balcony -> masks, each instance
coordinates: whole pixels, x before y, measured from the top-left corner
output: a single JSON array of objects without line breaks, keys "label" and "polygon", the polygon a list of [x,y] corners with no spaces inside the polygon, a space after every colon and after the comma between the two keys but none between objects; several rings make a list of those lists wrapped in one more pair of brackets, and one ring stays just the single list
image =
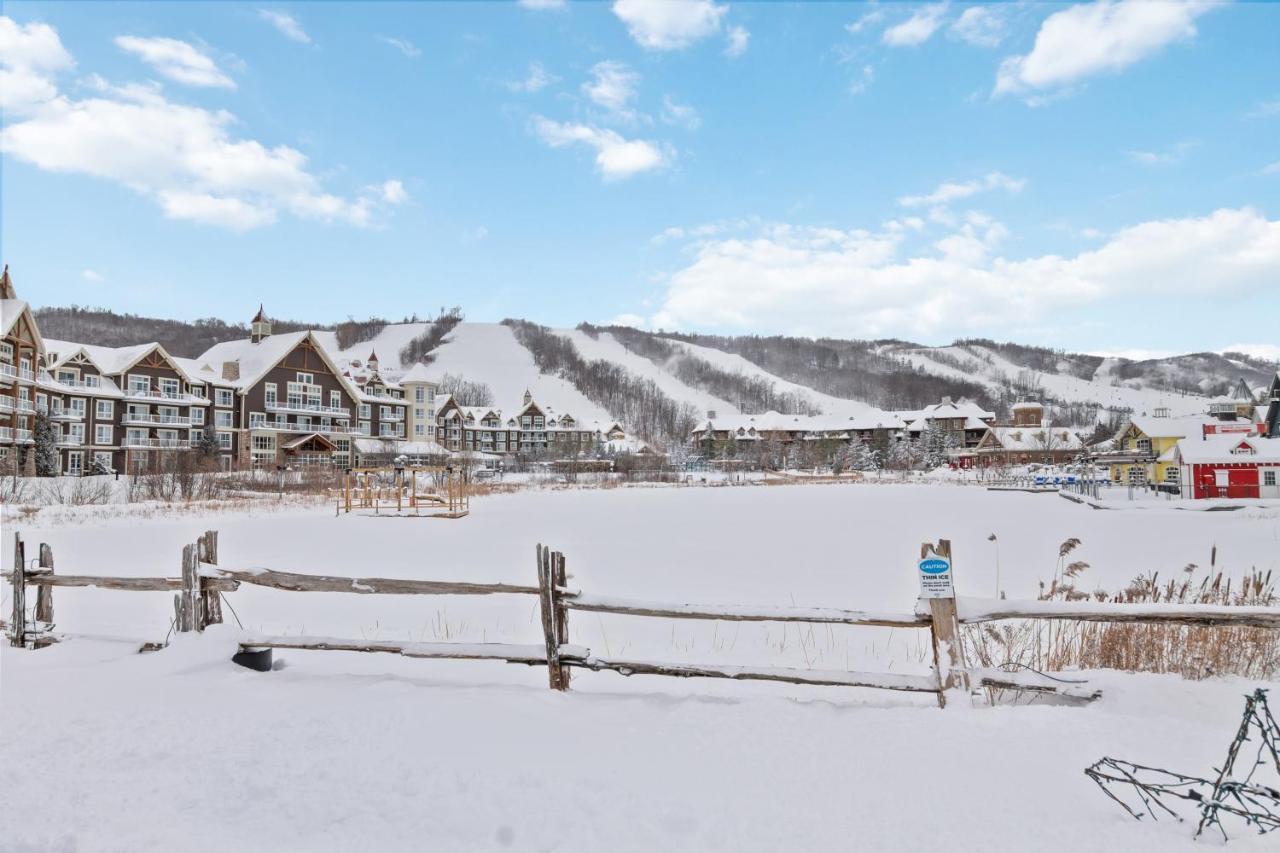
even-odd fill
[{"label": "balcony", "polygon": [[1234,403],[1212,403],[1209,407],[1209,413],[1212,415],[1222,415],[1226,414],[1235,415],[1238,411],[1238,404]]},{"label": "balcony", "polygon": [[357,428],[342,424],[326,426],[319,424],[300,425],[295,423],[286,423],[282,424],[272,421],[251,422],[248,428],[252,431],[265,431],[295,433],[309,433],[314,432],[324,434],[362,435],[368,435]]},{"label": "balcony", "polygon": [[13,440],[16,442],[33,442],[34,440],[32,429],[13,429]]},{"label": "balcony", "polygon": [[209,399],[192,394],[181,392],[170,392],[154,389],[129,388],[125,390],[125,396],[130,399],[172,403],[183,405],[208,405]]},{"label": "balcony", "polygon": [[78,435],[65,434],[58,437],[56,441],[57,446],[62,447],[77,447],[82,446],[84,442],[83,437]]},{"label": "balcony", "polygon": [[122,418],[122,423],[126,425],[149,425],[162,426],[185,427],[192,425],[192,418],[184,416],[175,416],[146,413],[126,412]]},{"label": "balcony", "polygon": [[32,368],[20,366],[17,370],[17,377],[20,381],[27,382],[35,382],[35,374]]},{"label": "balcony", "polygon": [[84,412],[64,408],[52,411],[49,416],[50,420],[58,422],[77,421],[84,421]]},{"label": "balcony", "polygon": [[345,418],[349,419],[352,411],[348,408],[306,403],[298,400],[284,401],[266,402],[265,407],[268,411]]},{"label": "balcony", "polygon": [[100,381],[96,377],[92,382],[84,380],[59,379],[42,370],[39,376],[41,382],[55,383],[63,388],[80,389],[102,389],[103,387]]},{"label": "balcony", "polygon": [[403,422],[405,419],[405,415],[403,411],[391,411],[388,415],[380,415],[379,421],[383,422]]},{"label": "balcony", "polygon": [[0,363],[0,382],[11,383],[17,376],[18,371],[15,365],[8,363]]},{"label": "balcony", "polygon": [[135,438],[127,436],[121,446],[128,449],[169,449],[173,450],[188,449],[194,446],[192,441],[188,439]]}]

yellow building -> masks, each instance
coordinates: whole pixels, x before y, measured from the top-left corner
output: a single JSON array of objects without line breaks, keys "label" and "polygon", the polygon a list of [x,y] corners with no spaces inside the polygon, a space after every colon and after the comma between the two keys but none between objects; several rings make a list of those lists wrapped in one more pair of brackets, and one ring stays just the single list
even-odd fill
[{"label": "yellow building", "polygon": [[1143,485],[1150,484],[1175,490],[1179,484],[1179,466],[1172,452],[1179,440],[1189,437],[1200,437],[1206,424],[1217,423],[1216,419],[1208,414],[1183,417],[1153,416],[1133,416],[1113,439],[1113,449],[1098,455],[1096,461],[1108,467],[1110,479],[1113,483]]},{"label": "yellow building", "polygon": [[417,363],[400,378],[399,383],[409,403],[406,414],[406,438],[412,442],[436,441],[437,397],[440,381],[430,373],[425,365]]}]

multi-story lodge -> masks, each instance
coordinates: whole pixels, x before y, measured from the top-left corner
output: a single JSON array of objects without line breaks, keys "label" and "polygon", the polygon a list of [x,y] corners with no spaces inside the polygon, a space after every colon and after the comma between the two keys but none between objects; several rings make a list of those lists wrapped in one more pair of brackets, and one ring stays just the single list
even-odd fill
[{"label": "multi-story lodge", "polygon": [[843,417],[832,415],[789,415],[772,411],[756,415],[717,416],[715,412],[708,412],[708,418],[691,432],[690,440],[695,447],[704,448],[709,445],[743,447],[770,441],[786,447],[798,441],[816,442],[827,441],[849,444],[855,440],[883,451],[900,436],[905,424],[896,413],[871,410],[865,415]]},{"label": "multi-story lodge", "polygon": [[526,389],[520,407],[513,413],[504,415],[502,409],[494,407],[468,407],[447,396],[438,399],[436,438],[448,451],[489,453],[503,455],[515,454],[544,455],[566,458],[593,453],[612,444],[616,446],[626,441],[626,433],[618,422],[580,421],[569,413],[556,413],[553,408],[536,402]]},{"label": "multi-story lodge", "polygon": [[34,473],[34,422],[36,410],[36,387],[39,367],[44,354],[43,345],[34,317],[27,303],[17,298],[6,264],[0,276],[0,411],[0,461],[25,473]]}]

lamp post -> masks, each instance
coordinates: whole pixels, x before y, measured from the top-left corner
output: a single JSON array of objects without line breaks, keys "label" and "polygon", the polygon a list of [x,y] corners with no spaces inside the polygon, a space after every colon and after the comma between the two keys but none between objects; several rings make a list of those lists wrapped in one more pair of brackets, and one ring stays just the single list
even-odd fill
[{"label": "lamp post", "polygon": [[278,495],[278,499],[282,500],[283,496],[284,474],[286,469],[285,466],[278,464],[276,467],[277,475]]}]

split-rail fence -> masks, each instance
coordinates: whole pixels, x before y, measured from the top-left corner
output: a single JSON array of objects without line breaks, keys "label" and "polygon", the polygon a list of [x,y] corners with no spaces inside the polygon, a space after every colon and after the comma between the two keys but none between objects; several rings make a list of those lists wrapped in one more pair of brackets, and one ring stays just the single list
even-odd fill
[{"label": "split-rail fence", "polygon": [[[965,667],[959,626],[1000,620],[1022,619],[1260,627],[1280,630],[1280,607],[1025,601],[956,597],[921,599],[911,612],[887,612],[805,607],[762,607],[656,602],[596,595],[568,586],[565,555],[540,544],[535,548],[536,585],[303,574],[277,570],[225,568],[218,563],[218,532],[208,531],[183,549],[178,577],[132,577],[56,574],[51,547],[41,543],[36,557],[28,562],[22,537],[15,533],[13,570],[6,578],[12,586],[12,609],[7,628],[12,647],[41,648],[65,636],[54,631],[53,588],[88,587],[123,591],[174,592],[174,632],[201,632],[209,625],[223,622],[222,597],[246,584],[299,592],[337,592],[366,595],[537,596],[543,637],[537,644],[375,641],[313,636],[268,635],[244,631],[239,640],[241,650],[286,649],[390,653],[412,658],[492,660],[546,667],[551,690],[568,691],[572,669],[666,676],[772,681],[803,685],[859,687],[935,694],[944,708],[951,696],[979,687],[1059,694],[1086,701],[1100,695],[1082,682],[1068,682],[1031,673]],[[574,611],[669,619],[847,625],[929,630],[935,663],[929,675],[680,663],[601,656],[570,641],[569,624]],[[921,553],[951,558],[949,541],[922,544]],[[162,643],[147,643],[142,651],[164,648]],[[28,606],[28,591],[35,589],[34,606]]]}]

